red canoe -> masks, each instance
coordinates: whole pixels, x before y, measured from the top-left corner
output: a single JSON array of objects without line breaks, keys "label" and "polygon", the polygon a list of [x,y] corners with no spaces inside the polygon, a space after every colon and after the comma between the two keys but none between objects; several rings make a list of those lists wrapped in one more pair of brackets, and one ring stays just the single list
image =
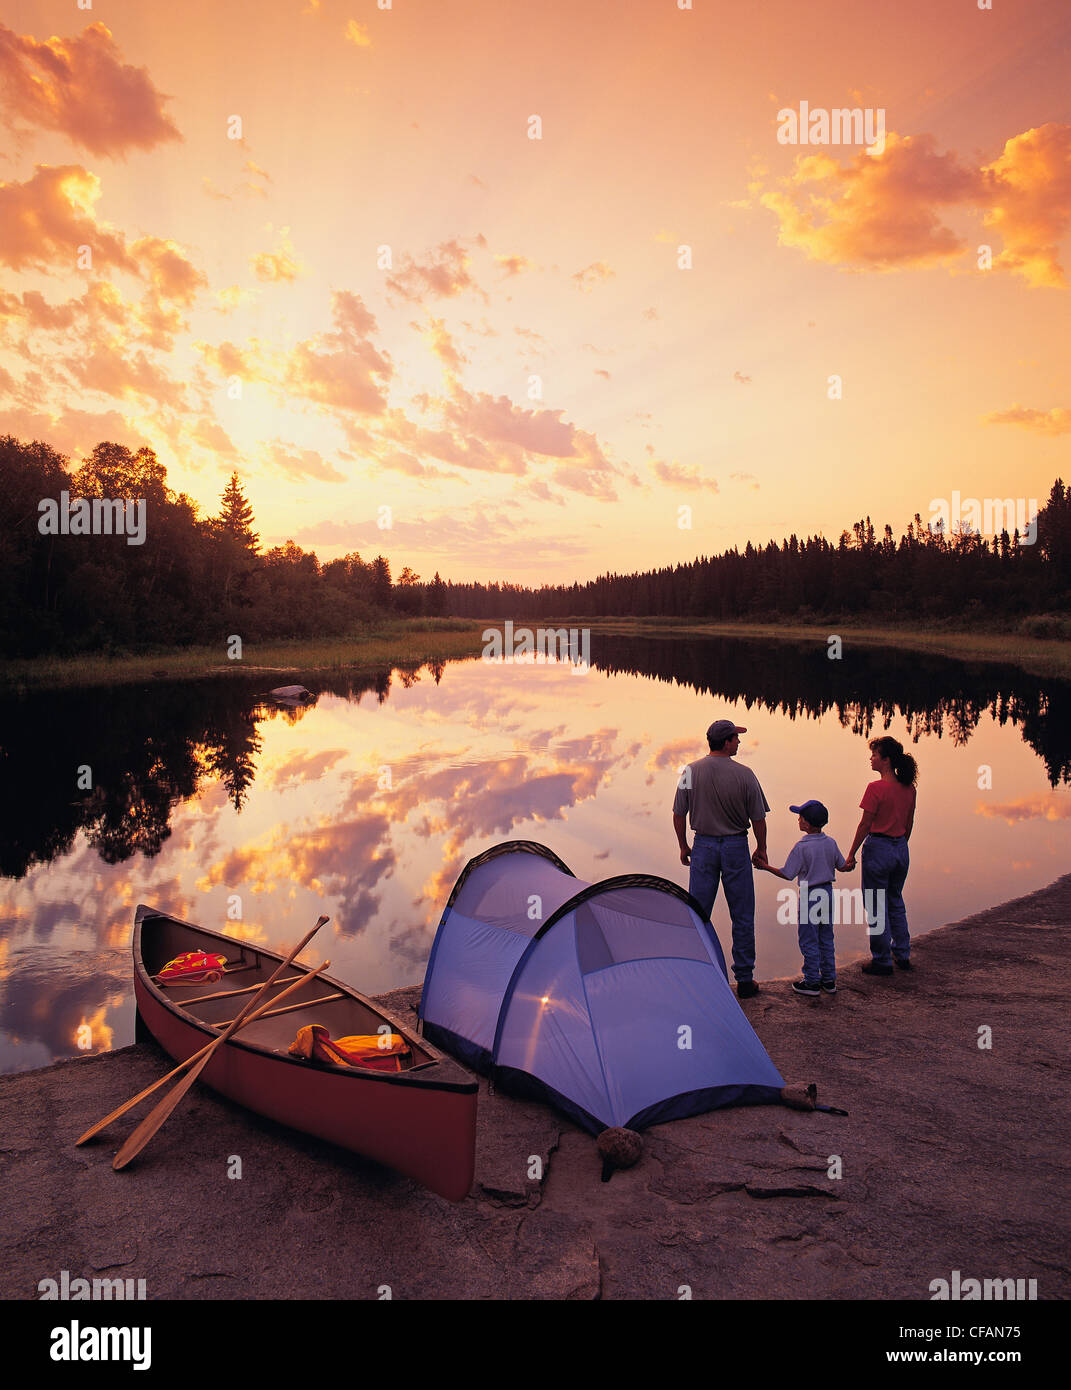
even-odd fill
[{"label": "red canoe", "polygon": [[[478,1081],[396,1018],[348,986],[328,976],[319,976],[288,999],[278,1013],[250,1024],[217,1050],[201,1078],[216,1091],[260,1114],[388,1165],[451,1201],[461,1201],[469,1192],[473,1181]],[[133,944],[136,1003],[142,1019],[162,1047],[178,1061],[188,1058],[220,1033],[214,1025],[233,1020],[261,985],[285,957],[139,905],[136,912]],[[300,1059],[287,1055],[300,1027],[323,1023],[332,1038],[375,1034],[385,1023],[410,1046],[397,1072]],[[222,980],[194,985],[158,985],[153,978],[176,956],[197,950],[227,957]],[[271,992],[272,996],[308,968],[292,964]]]}]

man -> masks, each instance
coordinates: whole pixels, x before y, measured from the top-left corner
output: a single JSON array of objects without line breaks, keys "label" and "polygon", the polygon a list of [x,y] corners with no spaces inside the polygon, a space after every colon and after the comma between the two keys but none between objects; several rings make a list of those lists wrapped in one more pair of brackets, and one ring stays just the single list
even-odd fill
[{"label": "man", "polygon": [[[732,923],[732,957],[738,997],[748,999],[760,991],[753,979],[755,961],[753,864],[763,867],[768,863],[765,814],[770,809],[755,773],[733,760],[739,749],[739,735],[747,730],[727,718],[715,721],[706,732],[710,754],[686,767],[679,781],[673,805],[673,823],[680,849],[681,863],[690,867],[689,891],[709,917],[712,912],[720,881],[724,883],[725,895]],[[687,844],[685,819],[690,810],[694,841],[691,851]],[[757,846],[753,857],[748,854],[748,822],[754,831]]]}]

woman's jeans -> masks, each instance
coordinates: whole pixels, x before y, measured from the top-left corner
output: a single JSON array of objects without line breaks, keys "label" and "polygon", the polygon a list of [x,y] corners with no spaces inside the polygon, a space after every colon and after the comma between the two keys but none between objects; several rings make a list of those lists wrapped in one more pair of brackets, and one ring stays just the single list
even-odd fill
[{"label": "woman's jeans", "polygon": [[893,838],[871,834],[865,839],[861,853],[861,878],[872,956],[875,964],[891,966],[894,958],[906,961],[910,954],[910,939],[906,911],[902,894],[909,867],[908,841],[902,836]]},{"label": "woman's jeans", "polygon": [[746,832],[740,835],[710,836],[695,834],[690,856],[689,890],[707,916],[711,915],[720,883],[724,884],[725,896],[732,924],[732,948],[733,972],[738,984],[752,980],[755,963],[755,937],[754,930],[755,896],[752,864]]}]

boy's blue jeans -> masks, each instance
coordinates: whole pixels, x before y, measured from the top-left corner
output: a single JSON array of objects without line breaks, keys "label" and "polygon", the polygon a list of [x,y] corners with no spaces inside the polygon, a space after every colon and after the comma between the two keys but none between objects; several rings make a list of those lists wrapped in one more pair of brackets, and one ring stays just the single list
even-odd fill
[{"label": "boy's blue jeans", "polygon": [[894,957],[906,960],[910,955],[910,936],[902,892],[909,867],[908,843],[904,837],[888,838],[870,834],[864,841],[861,853],[861,877],[868,920],[871,927],[869,941],[873,959],[876,964],[891,966]]},{"label": "boy's blue jeans", "polygon": [[732,948],[733,972],[738,984],[752,980],[755,963],[755,944],[754,925],[755,899],[753,871],[746,832],[738,835],[720,836],[695,835],[690,858],[689,890],[707,916],[711,915],[720,883],[724,884],[725,896],[732,924]]},{"label": "boy's blue jeans", "polygon": [[803,977],[806,983],[813,985],[823,981],[835,981],[836,972],[835,961],[832,884],[804,885],[801,881],[799,897],[798,939],[803,961]]}]

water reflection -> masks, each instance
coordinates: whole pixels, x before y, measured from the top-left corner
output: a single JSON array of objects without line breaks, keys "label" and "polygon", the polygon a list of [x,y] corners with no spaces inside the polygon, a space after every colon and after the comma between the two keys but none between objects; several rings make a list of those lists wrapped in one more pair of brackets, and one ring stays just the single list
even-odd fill
[{"label": "water reflection", "polygon": [[[1066,868],[1071,824],[1071,687],[994,665],[972,667],[915,654],[847,651],[838,663],[816,647],[723,640],[594,638],[591,671],[462,662],[354,679],[336,673],[316,682],[314,703],[286,709],[265,700],[262,677],[47,694],[5,704],[0,721],[0,1069],[37,1066],[59,1056],[123,1045],[134,1037],[128,948],[134,905],[143,900],[211,926],[273,945],[297,940],[321,910],[331,914],[333,969],[368,993],[420,980],[441,907],[466,859],[499,839],[532,838],[547,842],[583,879],[644,870],[687,882],[673,842],[669,808],[678,767],[703,753],[702,729],[727,712],[749,728],[740,752],[759,775],[771,804],[771,858],[779,864],[798,834],[787,803],[816,795],[832,809],[831,834],[848,844],[869,770],[865,739],[887,729],[914,745],[923,772],[908,901],[914,932],[1044,884]],[[758,977],[789,974],[798,968],[793,928],[774,926],[777,881],[763,874],[758,878]],[[838,954],[860,954],[866,944],[841,933]],[[714,921],[726,941],[725,906],[717,904]]]}]

